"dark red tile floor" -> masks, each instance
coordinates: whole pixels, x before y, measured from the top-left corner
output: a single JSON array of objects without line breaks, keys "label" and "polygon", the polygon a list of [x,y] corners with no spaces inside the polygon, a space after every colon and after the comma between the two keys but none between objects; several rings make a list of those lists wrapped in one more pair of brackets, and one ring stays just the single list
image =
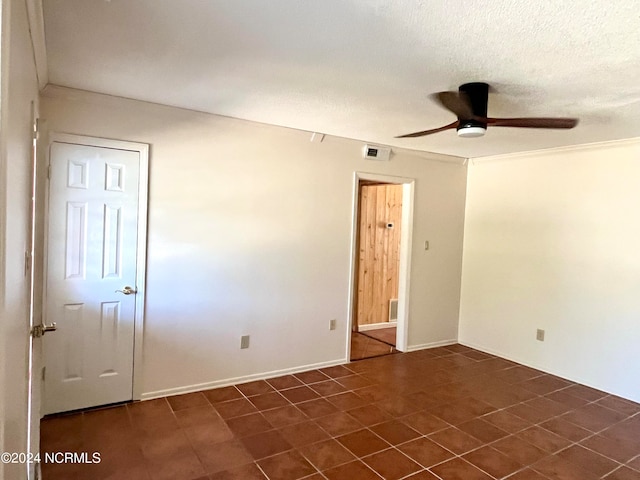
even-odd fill
[{"label": "dark red tile floor", "polygon": [[390,355],[324,369],[228,387],[46,419],[42,421],[41,452],[69,451],[101,453],[100,464],[43,465],[43,480],[196,480],[370,480],[498,480],[640,480],[640,405],[459,345],[402,354]]}]

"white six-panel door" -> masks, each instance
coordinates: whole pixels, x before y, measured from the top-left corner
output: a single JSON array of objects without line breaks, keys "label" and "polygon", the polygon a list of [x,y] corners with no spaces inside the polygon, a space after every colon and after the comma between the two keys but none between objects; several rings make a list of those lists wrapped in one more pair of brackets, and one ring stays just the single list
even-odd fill
[{"label": "white six-panel door", "polygon": [[140,169],[140,152],[93,146],[53,142],[50,153],[50,171],[45,314],[47,323],[56,322],[58,331],[47,333],[43,339],[46,370],[44,388],[44,413],[53,413],[124,401],[132,399],[136,293],[127,295],[116,290],[125,290],[126,285],[136,291],[138,204]]}]

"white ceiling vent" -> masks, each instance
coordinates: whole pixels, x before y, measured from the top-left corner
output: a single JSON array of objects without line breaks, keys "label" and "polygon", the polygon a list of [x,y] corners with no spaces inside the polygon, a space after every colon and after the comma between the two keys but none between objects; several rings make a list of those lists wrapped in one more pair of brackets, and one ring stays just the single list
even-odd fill
[{"label": "white ceiling vent", "polygon": [[384,147],[373,145],[366,144],[363,149],[363,158],[369,160],[386,161],[390,160],[391,147]]}]

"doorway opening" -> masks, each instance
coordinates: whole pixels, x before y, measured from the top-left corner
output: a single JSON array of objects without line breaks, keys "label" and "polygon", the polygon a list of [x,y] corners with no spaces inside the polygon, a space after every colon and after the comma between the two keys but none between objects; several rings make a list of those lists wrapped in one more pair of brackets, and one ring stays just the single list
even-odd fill
[{"label": "doorway opening", "polygon": [[349,346],[349,357],[351,361],[405,351],[407,347],[408,279],[413,193],[413,179],[357,173],[355,181],[352,288],[351,331]]}]

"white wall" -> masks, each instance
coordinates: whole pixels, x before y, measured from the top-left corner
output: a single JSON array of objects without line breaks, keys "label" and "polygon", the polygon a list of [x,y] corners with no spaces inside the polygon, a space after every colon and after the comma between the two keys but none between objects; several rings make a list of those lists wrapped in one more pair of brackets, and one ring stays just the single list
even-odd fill
[{"label": "white wall", "polygon": [[[415,178],[415,216],[411,274],[409,346],[454,341],[457,336],[466,168],[459,162],[432,161],[425,155],[399,151],[389,163],[365,161],[361,157],[362,142],[328,137],[321,143],[310,143],[310,133],[172,108],[58,88],[49,88],[40,103],[47,130],[150,143],[151,147],[149,231],[143,390],[149,395],[183,387],[345,359],[350,280],[354,172],[359,171]],[[239,341],[242,334],[251,334],[251,348],[239,350]],[[328,331],[329,319],[338,319],[338,331]],[[428,238],[432,248],[425,252],[423,245]]]},{"label": "white wall", "polygon": [[[640,402],[640,214],[640,141],[627,141],[614,144],[484,159],[469,167],[465,229],[460,328],[460,342]],[[536,341],[536,328],[547,330],[545,342]]]},{"label": "white wall", "polygon": [[[37,102],[38,93],[37,82],[27,19],[25,1],[2,0],[2,48],[1,52],[2,72],[0,143],[0,451],[27,452],[27,420],[29,317],[29,283],[24,271],[24,253],[29,244],[31,151],[31,102]],[[27,472],[25,465],[13,464],[0,464],[0,478],[15,479],[26,478]]]}]

